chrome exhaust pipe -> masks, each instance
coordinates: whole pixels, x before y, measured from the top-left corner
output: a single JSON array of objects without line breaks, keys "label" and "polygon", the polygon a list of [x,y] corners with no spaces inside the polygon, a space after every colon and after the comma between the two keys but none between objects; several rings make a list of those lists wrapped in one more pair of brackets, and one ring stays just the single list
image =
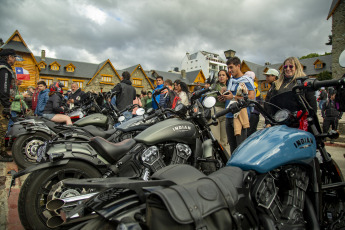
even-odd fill
[{"label": "chrome exhaust pipe", "polygon": [[58,209],[65,208],[77,205],[78,203],[79,202],[87,199],[99,193],[97,191],[96,193],[92,193],[76,196],[63,198],[61,199],[54,199],[47,202],[46,207],[49,211],[55,211]]},{"label": "chrome exhaust pipe", "polygon": [[47,220],[46,225],[50,228],[56,228],[60,226],[65,222],[61,217],[62,216],[56,215],[54,216],[53,216]]}]

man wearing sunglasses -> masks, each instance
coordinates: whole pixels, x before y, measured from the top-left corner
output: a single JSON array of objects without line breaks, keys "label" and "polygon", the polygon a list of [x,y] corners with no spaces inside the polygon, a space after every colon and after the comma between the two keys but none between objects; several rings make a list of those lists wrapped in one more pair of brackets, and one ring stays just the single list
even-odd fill
[{"label": "man wearing sunglasses", "polygon": [[12,87],[12,83],[16,78],[14,73],[12,67],[16,61],[16,52],[12,49],[4,49],[0,51],[0,103],[1,101],[0,108],[0,161],[5,162],[12,162],[12,157],[7,154],[5,144],[5,140],[4,138],[6,134],[8,123],[9,122],[8,118],[10,114],[10,108],[11,104],[10,99],[10,88]]}]

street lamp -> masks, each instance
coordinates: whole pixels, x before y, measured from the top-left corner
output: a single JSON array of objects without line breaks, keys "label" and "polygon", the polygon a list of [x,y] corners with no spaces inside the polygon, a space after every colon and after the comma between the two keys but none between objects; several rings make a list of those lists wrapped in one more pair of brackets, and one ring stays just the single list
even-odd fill
[{"label": "street lamp", "polygon": [[224,51],[224,54],[227,60],[230,59],[230,58],[235,56],[236,52],[236,51],[229,49],[231,50]]}]

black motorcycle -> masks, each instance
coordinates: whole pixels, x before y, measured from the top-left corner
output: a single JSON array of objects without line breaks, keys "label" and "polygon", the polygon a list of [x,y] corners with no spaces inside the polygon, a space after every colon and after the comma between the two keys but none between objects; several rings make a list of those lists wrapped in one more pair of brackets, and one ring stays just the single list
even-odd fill
[{"label": "black motorcycle", "polygon": [[[71,178],[116,177],[133,177],[143,180],[148,180],[153,173],[169,164],[189,164],[207,173],[211,172],[223,167],[228,158],[228,154],[222,148],[211,132],[206,120],[203,115],[202,106],[198,99],[206,91],[196,92],[192,97],[192,105],[187,107],[182,104],[178,105],[175,110],[165,109],[164,113],[170,114],[170,118],[151,126],[132,139],[127,139],[119,143],[111,143],[100,137],[93,137],[84,148],[92,148],[92,154],[81,152],[76,153],[71,151],[73,143],[66,146],[66,151],[58,153],[52,152],[49,156],[49,162],[40,164],[34,167],[30,167],[13,175],[13,180],[27,173],[31,173],[25,181],[22,187],[18,203],[19,216],[23,225],[27,228],[49,229],[52,225],[48,223],[57,214],[46,209],[45,205],[52,200],[70,197],[92,192],[72,189],[62,186],[61,181]],[[146,118],[148,120],[158,115],[154,114]],[[179,117],[175,119],[172,115]]]},{"label": "black motorcycle", "polygon": [[[335,138],[340,135],[334,132],[322,133],[316,114],[302,96],[305,90],[315,90],[323,86],[345,86],[345,79],[318,82],[312,79],[308,79],[292,89],[296,96],[304,107],[302,115],[283,110],[276,113],[274,117],[269,117],[258,103],[248,100],[236,102],[221,113],[214,115],[217,117],[230,111],[234,113],[254,103],[273,126],[256,132],[240,145],[235,151],[225,167],[207,176],[187,165],[171,165],[159,170],[152,176],[153,180],[145,182],[126,178],[114,178],[73,180],[63,181],[64,186],[75,189],[93,190],[92,198],[86,197],[86,201],[78,205],[85,198],[81,196],[73,197],[73,201],[68,199],[54,200],[48,203],[46,208],[56,213],[50,224],[54,223],[74,230],[81,229],[345,229],[345,183],[340,169],[327,152],[324,145],[324,138]],[[286,126],[298,123],[305,114],[309,132]],[[339,88],[343,93],[345,88]]]},{"label": "black motorcycle", "polygon": [[37,155],[38,147],[51,139],[61,139],[61,141],[86,141],[95,136],[99,136],[106,139],[112,137],[115,133],[114,124],[118,122],[118,120],[122,118],[121,114],[125,111],[133,109],[133,106],[129,107],[122,111],[119,111],[107,101],[106,103],[99,104],[95,101],[100,99],[104,95],[96,96],[94,95],[90,98],[89,103],[82,103],[87,107],[81,106],[87,111],[98,111],[103,113],[93,113],[80,119],[73,123],[73,126],[68,126],[60,123],[56,123],[42,117],[38,117],[22,121],[16,122],[13,126],[9,135],[10,135],[14,142],[12,149],[13,158],[19,168],[25,168],[37,164]]}]

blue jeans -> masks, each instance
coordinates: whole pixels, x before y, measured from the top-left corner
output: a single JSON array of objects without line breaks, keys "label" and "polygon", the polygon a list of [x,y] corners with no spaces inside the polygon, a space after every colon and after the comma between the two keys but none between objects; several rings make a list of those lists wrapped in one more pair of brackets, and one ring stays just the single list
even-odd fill
[{"label": "blue jeans", "polygon": [[[14,123],[15,122],[11,119],[9,119],[7,131],[7,134],[11,128],[11,127]],[[17,112],[11,111],[11,117],[15,117],[13,118],[17,117]]]}]

